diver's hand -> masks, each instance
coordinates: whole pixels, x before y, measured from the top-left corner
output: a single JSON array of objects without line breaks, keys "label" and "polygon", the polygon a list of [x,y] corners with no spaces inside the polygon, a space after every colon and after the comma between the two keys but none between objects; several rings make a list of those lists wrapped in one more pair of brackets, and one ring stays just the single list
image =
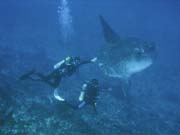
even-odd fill
[{"label": "diver's hand", "polygon": [[93,57],[95,58],[91,59],[91,62],[94,63],[99,59],[97,57]]}]

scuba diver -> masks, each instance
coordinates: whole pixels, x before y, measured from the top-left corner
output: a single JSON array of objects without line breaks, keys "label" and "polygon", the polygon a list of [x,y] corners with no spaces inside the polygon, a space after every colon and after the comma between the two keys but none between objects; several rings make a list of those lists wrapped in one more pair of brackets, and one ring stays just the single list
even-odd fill
[{"label": "scuba diver", "polygon": [[94,110],[97,114],[96,103],[96,102],[99,97],[100,88],[99,87],[99,83],[97,79],[92,79],[89,81],[87,81],[83,84],[81,93],[80,94],[79,99],[80,103],[78,105],[74,105],[68,102],[59,96],[57,91],[54,92],[54,96],[57,100],[62,101],[72,108],[75,109],[80,109],[86,106],[87,105],[92,105],[94,109]]},{"label": "scuba diver", "polygon": [[40,81],[45,83],[56,89],[56,87],[57,89],[62,78],[68,76],[72,76],[77,70],[82,65],[90,63],[93,63],[97,61],[97,59],[96,57],[90,60],[83,61],[78,57],[66,57],[66,58],[54,65],[54,69],[50,74],[46,75],[43,74],[35,71],[34,69],[24,74],[18,79],[23,80],[29,79],[33,81]]},{"label": "scuba diver", "polygon": [[92,79],[92,80],[85,82],[82,87],[82,90],[79,97],[79,101],[81,102],[78,106],[79,109],[84,107],[86,105],[92,105],[94,109],[94,110],[97,114],[96,103],[96,102],[98,98],[100,89],[99,87],[99,83],[97,79]]}]

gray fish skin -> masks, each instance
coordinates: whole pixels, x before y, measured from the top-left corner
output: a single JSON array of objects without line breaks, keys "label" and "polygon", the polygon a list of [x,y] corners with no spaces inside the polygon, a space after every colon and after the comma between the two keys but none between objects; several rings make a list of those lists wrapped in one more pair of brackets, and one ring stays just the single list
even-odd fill
[{"label": "gray fish skin", "polygon": [[112,77],[127,79],[134,74],[139,72],[142,71],[150,66],[153,62],[156,57],[157,53],[155,43],[150,41],[145,41],[141,39],[131,37],[125,38],[121,38],[109,25],[102,16],[99,16],[100,20],[103,30],[104,38],[106,42],[106,45],[101,49],[98,59],[99,57],[99,65],[105,74]]}]

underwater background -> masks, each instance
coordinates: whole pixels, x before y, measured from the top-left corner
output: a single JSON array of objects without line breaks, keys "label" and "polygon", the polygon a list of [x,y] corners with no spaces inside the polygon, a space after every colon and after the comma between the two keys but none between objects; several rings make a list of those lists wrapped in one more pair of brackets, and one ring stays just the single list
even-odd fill
[{"label": "underwater background", "polygon": [[[179,60],[180,56],[180,1],[176,0],[83,0],[1,0],[0,3],[0,101],[0,135],[180,135],[180,64]],[[51,71],[54,64],[58,62],[67,56],[79,56],[85,59],[95,57],[105,43],[98,15],[103,15],[116,32],[123,37],[128,37],[130,36],[152,41],[156,44],[158,53],[157,57],[153,64],[148,68],[132,76],[128,87],[128,97],[124,97],[121,88],[122,80],[105,76],[99,69],[97,65],[93,64],[83,67],[75,74],[71,77],[63,79],[60,85],[61,94],[72,101],[77,100],[82,85],[84,81],[90,78],[98,78],[102,86],[111,87],[113,91],[101,93],[97,106],[98,114],[94,113],[91,107],[88,107],[75,111],[54,99],[53,94],[53,89],[47,85],[30,81],[19,81],[18,78],[21,74],[33,68],[41,71],[46,74]]]}]

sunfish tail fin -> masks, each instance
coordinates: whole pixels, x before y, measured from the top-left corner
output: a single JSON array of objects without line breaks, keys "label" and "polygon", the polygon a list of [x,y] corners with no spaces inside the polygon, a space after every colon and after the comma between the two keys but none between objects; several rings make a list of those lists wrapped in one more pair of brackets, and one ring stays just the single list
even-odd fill
[{"label": "sunfish tail fin", "polygon": [[99,15],[100,20],[103,30],[105,40],[109,43],[113,43],[117,41],[118,39],[119,41],[119,36],[109,25],[105,20],[103,16]]}]

